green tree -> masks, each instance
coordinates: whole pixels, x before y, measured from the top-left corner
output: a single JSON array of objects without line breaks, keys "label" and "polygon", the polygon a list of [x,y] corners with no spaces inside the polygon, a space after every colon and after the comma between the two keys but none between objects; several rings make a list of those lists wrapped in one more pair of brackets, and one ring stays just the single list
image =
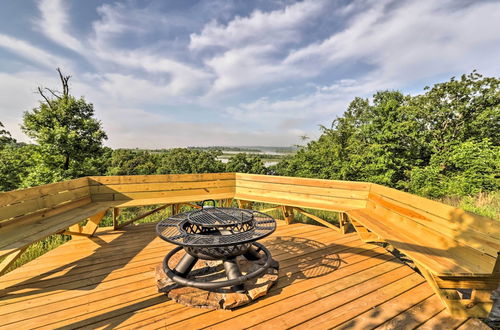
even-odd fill
[{"label": "green tree", "polygon": [[0,191],[8,191],[17,189],[28,186],[24,182],[34,167],[35,159],[33,155],[37,146],[33,145],[23,145],[8,144],[4,148],[0,148]]},{"label": "green tree", "polygon": [[411,103],[418,112],[418,119],[426,124],[422,126],[421,136],[425,138],[425,142],[433,153],[441,152],[455,144],[472,139],[481,140],[487,138],[495,145],[500,145],[500,79],[491,77],[484,77],[475,71],[468,75],[462,75],[458,80],[454,78],[447,82],[435,84],[434,86],[425,88],[426,93],[413,97]]},{"label": "green tree", "polygon": [[407,105],[409,97],[403,95],[399,92],[391,91],[382,91],[374,95],[372,104],[366,99],[356,98],[351,102],[343,116],[335,119],[332,124],[331,128],[321,127],[323,133],[318,140],[310,142],[306,147],[299,150],[293,157],[286,159],[284,163],[276,166],[276,171],[288,175],[295,175],[328,179],[357,180],[364,180],[401,187],[401,183],[408,179],[406,172],[412,168],[413,163],[419,158],[421,151],[415,132],[418,132],[418,122],[414,120],[414,114]]},{"label": "green tree", "polygon": [[158,157],[155,155],[147,151],[137,151],[125,149],[112,150],[110,160],[106,174],[109,175],[141,175],[156,174],[158,167]]},{"label": "green tree", "polygon": [[231,172],[251,173],[256,174],[266,174],[267,170],[261,158],[257,155],[250,155],[246,153],[238,153],[230,158],[226,166],[226,171]]},{"label": "green tree", "polygon": [[83,98],[77,99],[69,94],[69,87],[68,82],[71,76],[64,76],[58,68],[59,76],[64,90],[60,92],[47,88],[38,87],[38,91],[44,100],[38,107],[24,113],[22,129],[29,137],[33,138],[40,147],[40,154],[41,160],[39,169],[43,176],[48,172],[58,173],[53,178],[66,178],[92,174],[97,171],[93,162],[102,154],[103,148],[102,141],[108,138],[102,128],[100,121],[94,118],[94,109],[92,104],[86,102]]},{"label": "green tree", "polygon": [[10,132],[4,129],[4,126],[1,121],[0,124],[0,148],[2,148],[6,145],[8,144],[15,143],[15,140],[11,137]]},{"label": "green tree", "polygon": [[498,157],[496,152],[500,138],[500,79],[484,77],[474,72],[427,88],[423,94],[414,96],[404,95],[397,91],[382,91],[374,94],[372,100],[356,98],[351,102],[343,116],[335,119],[330,128],[323,127],[320,138],[299,149],[295,155],[286,158],[271,169],[275,173],[283,175],[336,179],[369,181],[416,192],[423,195],[440,196],[447,194],[465,195],[482,190],[499,189],[493,179],[498,173]]},{"label": "green tree", "polygon": [[416,168],[412,171],[409,186],[411,192],[430,197],[457,196],[474,195],[483,191],[495,191],[500,189],[500,183],[498,179],[500,172],[500,147],[492,144],[487,138],[481,141],[470,140],[466,142],[455,144],[444,152],[432,154],[429,166],[420,168]]},{"label": "green tree", "polygon": [[218,158],[223,152],[214,150],[205,151],[193,149],[175,148],[160,154],[159,165],[157,172],[159,174],[172,174],[195,173],[211,173],[222,172],[226,169],[224,165]]}]

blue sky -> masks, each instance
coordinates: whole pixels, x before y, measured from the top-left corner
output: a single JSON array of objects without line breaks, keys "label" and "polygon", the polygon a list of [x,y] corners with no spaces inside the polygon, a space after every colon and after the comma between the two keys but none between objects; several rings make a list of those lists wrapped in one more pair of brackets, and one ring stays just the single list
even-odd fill
[{"label": "blue sky", "polygon": [[25,1],[7,0],[0,3],[0,119],[18,140],[27,141],[19,129],[23,112],[36,106],[39,98],[34,92],[37,86],[59,87],[56,66],[71,76],[71,93],[91,101],[110,138],[106,144],[112,147],[156,148],[182,146],[229,145],[266,145],[285,146],[298,143],[300,135],[319,136],[318,125],[328,125],[345,110],[348,103],[356,96],[368,97],[378,90],[398,89],[408,93],[419,93],[424,86],[476,69],[485,75],[500,76],[500,1],[386,1],[340,1],[328,0],[292,1],[225,1],[221,0],[193,1],[69,1],[55,0]]}]

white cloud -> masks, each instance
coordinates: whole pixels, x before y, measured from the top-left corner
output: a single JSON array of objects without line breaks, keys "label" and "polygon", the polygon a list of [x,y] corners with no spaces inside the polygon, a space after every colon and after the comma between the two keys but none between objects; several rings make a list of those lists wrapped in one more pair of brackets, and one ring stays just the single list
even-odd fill
[{"label": "white cloud", "polygon": [[[355,97],[368,97],[377,90],[389,89],[393,82],[384,80],[375,73],[359,80],[348,79],[340,81],[331,85],[322,85],[316,86],[315,90],[307,93],[303,93],[289,98],[273,99],[263,97],[256,100],[225,108],[225,115],[233,120],[248,123],[255,123],[267,127],[285,128],[289,132],[298,130],[310,136],[318,136],[317,126],[321,124],[328,127],[336,116],[340,116]],[[315,127],[316,131],[311,131],[311,127]]]},{"label": "white cloud", "polygon": [[202,70],[191,67],[180,62],[145,51],[127,51],[107,48],[96,50],[95,55],[102,60],[112,62],[128,68],[132,68],[141,69],[149,73],[160,73],[169,74],[169,81],[164,83],[167,85],[169,94],[174,95],[180,95],[192,92],[198,92],[209,86],[209,82],[212,76]]},{"label": "white cloud", "polygon": [[22,123],[23,112],[30,110],[38,105],[39,95],[35,92],[38,85],[51,86],[57,84],[57,78],[55,70],[53,77],[39,71],[24,71],[19,72],[14,75],[0,72],[0,105],[1,121],[11,133],[13,137],[18,140],[28,142],[27,137],[22,133],[19,125]]},{"label": "white cloud", "polygon": [[[487,75],[496,76],[500,75],[500,36],[500,3],[496,2],[361,0],[343,4],[325,1],[279,2],[282,6],[280,10],[266,11],[256,9],[245,15],[235,17],[236,4],[223,1],[203,3],[211,12],[194,12],[195,5],[176,18],[176,11],[155,11],[156,4],[136,6],[135,2],[118,2],[103,4],[97,8],[98,19],[86,25],[91,29],[86,32],[77,31],[71,23],[79,3],[56,0],[37,1],[40,13],[33,38],[39,38],[41,33],[62,47],[70,49],[81,55],[68,59],[58,53],[61,47],[38,47],[45,39],[30,42],[0,33],[0,47],[44,68],[62,67],[72,77],[72,91],[95,104],[96,114],[102,120],[110,136],[109,144],[113,146],[164,146],[206,144],[289,144],[297,142],[296,136],[317,131],[317,124],[328,124],[345,110],[348,103],[356,96],[367,97],[381,89],[407,89],[416,90],[424,84],[476,69]],[[38,84],[55,87],[59,85],[55,72],[35,72],[31,65],[14,74],[0,73],[0,108],[2,119],[15,134],[22,112],[36,105],[37,96],[33,92]],[[215,119],[195,135],[191,133],[192,126],[200,116]],[[182,33],[177,35],[176,25]]]},{"label": "white cloud", "polygon": [[34,63],[42,64],[45,67],[53,69],[59,66],[63,65],[66,67],[72,66],[67,60],[43,50],[25,41],[21,40],[2,34],[0,34],[0,46]]},{"label": "white cloud", "polygon": [[[67,47],[77,52],[98,68],[106,69],[109,64],[119,65],[127,69],[139,69],[149,73],[160,73],[169,75],[168,81],[163,81],[168,88],[164,90],[170,95],[179,95],[200,91],[207,88],[212,76],[202,69],[193,67],[147,48],[133,49],[125,49],[115,46],[115,39],[127,33],[145,31],[151,23],[151,19],[161,22],[161,15],[155,14],[153,18],[148,11],[134,11],[134,23],[130,19],[122,5],[116,3],[116,6],[103,5],[97,9],[102,19],[93,22],[93,36],[78,39],[68,32],[70,30],[67,8],[61,0],[44,0],[39,2],[38,6],[42,16],[37,25],[43,33],[63,47]],[[142,22],[143,26],[137,25]]]},{"label": "white cloud", "polygon": [[124,49],[114,46],[116,38],[128,33],[145,33],[148,29],[156,29],[160,25],[167,25],[162,16],[157,13],[141,10],[127,11],[123,5],[117,4],[115,6],[103,5],[97,9],[101,15],[101,19],[94,22],[93,27],[94,36],[89,41],[94,56],[99,60],[116,64],[129,68],[141,69],[148,73],[168,74],[170,79],[165,83],[168,88],[167,92],[171,95],[179,95],[199,92],[207,88],[212,76],[203,70],[171,58],[147,47],[136,49]]},{"label": "white cloud", "polygon": [[247,86],[252,87],[269,84],[293,78],[308,76],[305,72],[281,63],[281,53],[286,49],[284,45],[293,44],[298,44],[304,40],[304,28],[312,23],[315,17],[319,15],[326,2],[323,1],[304,1],[287,6],[282,9],[265,13],[257,10],[247,17],[236,17],[224,26],[213,21],[207,24],[199,34],[191,34],[191,41],[189,46],[191,50],[199,51],[212,46],[224,47],[224,51],[204,60],[205,64],[217,75],[209,95],[216,95]]},{"label": "white cloud", "polygon": [[84,50],[84,48],[80,41],[67,32],[70,27],[68,24],[70,20],[67,13],[67,9],[64,2],[61,0],[40,0],[38,5],[41,15],[40,19],[36,21],[37,29],[43,32],[46,36],[62,46],[80,52]]},{"label": "white cloud", "polygon": [[210,94],[218,94],[248,86],[252,87],[273,84],[271,83],[281,82],[291,77],[298,77],[307,73],[282,65],[277,61],[268,56],[277,49],[272,45],[257,45],[229,50],[222,55],[213,57],[205,62],[215,73],[217,77],[214,82],[211,89]]},{"label": "white cloud", "polygon": [[199,34],[191,34],[190,49],[197,50],[213,46],[220,46],[232,49],[252,45],[275,45],[300,42],[302,38],[304,25],[315,16],[319,15],[325,2],[321,0],[299,2],[279,10],[268,12],[264,12],[257,10],[247,17],[239,17],[237,16],[226,25],[218,24],[215,20],[208,23]]},{"label": "white cloud", "polygon": [[291,53],[284,62],[290,65],[300,65],[311,67],[309,63],[315,63],[318,70],[341,65],[346,61],[362,61],[375,67],[376,71],[388,77],[394,78],[396,82],[416,80],[420,77],[429,77],[458,70],[469,71],[473,69],[472,65],[482,65],[477,60],[481,48],[489,51],[494,50],[497,55],[500,51],[500,38],[498,32],[498,22],[500,22],[500,3],[475,3],[469,6],[457,7],[454,1],[423,1],[399,3],[389,6],[387,1],[378,2],[370,8],[354,17],[345,29],[321,42],[316,42]]},{"label": "white cloud", "polygon": [[[356,96],[368,97],[379,90],[405,88],[420,80],[446,75],[450,72],[469,72],[475,68],[489,75],[500,75],[500,63],[497,56],[500,52],[500,37],[497,32],[500,20],[500,4],[496,3],[473,4],[469,7],[454,7],[451,2],[433,2],[429,1],[407,2],[390,7],[387,1],[377,3],[352,17],[344,29],[321,42],[315,42],[293,52],[282,62],[277,61],[275,66],[264,66],[269,73],[281,72],[273,82],[277,83],[279,78],[287,79],[301,77],[293,74],[293,69],[302,73],[303,77],[319,75],[323,72],[333,72],[350,61],[359,61],[368,65],[366,71],[356,74],[357,79],[340,79],[331,85],[319,86],[316,91],[272,100],[265,96],[255,100],[226,108],[226,115],[244,121],[267,122],[290,118],[301,118],[306,122],[320,122],[327,124],[346,109],[349,102]],[[218,76],[229,81],[227,76],[237,80],[238,72],[243,70],[234,63],[235,73]],[[250,81],[257,82],[249,68]],[[255,71],[259,74],[260,66]]]},{"label": "white cloud", "polygon": [[95,85],[99,87],[99,94],[102,99],[109,103],[119,104],[119,102],[128,106],[146,107],[157,104],[169,104],[178,102],[177,98],[173,100],[171,99],[172,91],[170,86],[160,81],[156,83],[146,79],[137,78],[132,75],[113,73],[106,73],[94,77]]}]

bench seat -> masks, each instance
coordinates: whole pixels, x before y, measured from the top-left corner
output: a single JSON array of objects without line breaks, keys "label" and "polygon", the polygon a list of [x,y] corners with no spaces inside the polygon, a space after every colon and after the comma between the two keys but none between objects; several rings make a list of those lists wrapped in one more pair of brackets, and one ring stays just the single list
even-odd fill
[{"label": "bench seat", "polygon": [[454,207],[372,183],[365,208],[346,211],[347,216],[362,240],[366,242],[386,242],[409,257],[451,313],[456,316],[487,317],[492,307],[491,292],[500,285],[500,222],[464,211]]},{"label": "bench seat", "polygon": [[[105,203],[88,203],[88,204],[74,208],[68,211],[45,217],[40,217],[35,222],[30,219],[20,219],[13,223],[0,228],[0,256],[6,255],[23,248],[48,236],[57,232],[62,231],[71,226],[109,209],[109,205]],[[23,225],[21,230],[19,230],[21,225]]]},{"label": "bench seat", "polygon": [[439,234],[417,223],[412,223],[411,227],[403,221],[396,221],[380,213],[373,209],[359,209],[346,212],[350,218],[354,219],[372,232],[381,237],[387,242],[416,261],[417,261],[435,275],[440,276],[465,276],[491,274],[496,260],[497,259],[470,247],[463,245],[455,240]]}]

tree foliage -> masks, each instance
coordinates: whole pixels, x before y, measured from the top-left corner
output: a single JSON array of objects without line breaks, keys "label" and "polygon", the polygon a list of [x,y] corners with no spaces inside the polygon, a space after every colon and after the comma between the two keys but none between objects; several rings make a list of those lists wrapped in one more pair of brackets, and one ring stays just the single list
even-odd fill
[{"label": "tree foliage", "polygon": [[157,172],[159,174],[172,174],[195,173],[207,173],[224,172],[225,168],[223,163],[218,158],[222,153],[221,151],[213,150],[204,151],[200,150],[180,148],[175,148],[165,151],[167,152],[161,154],[159,161]]},{"label": "tree foliage", "polygon": [[38,168],[40,174],[44,175],[49,172],[56,173],[55,177],[68,178],[84,175],[95,166],[91,163],[103,153],[103,142],[107,137],[99,121],[94,118],[94,109],[92,104],[86,102],[83,98],[77,99],[69,94],[68,80],[71,76],[63,76],[60,70],[58,69],[63,89],[62,93],[46,88],[37,88],[44,101],[40,102],[39,106],[30,111],[24,112],[22,130],[37,143],[40,148],[38,156],[40,160]]},{"label": "tree foliage", "polygon": [[229,159],[226,165],[226,170],[229,172],[239,172],[244,173],[263,174],[267,174],[267,169],[264,164],[262,160],[259,156],[255,155],[250,155],[246,153],[238,153]]},{"label": "tree foliage", "polygon": [[126,149],[115,149],[109,155],[109,162],[106,174],[109,175],[141,175],[156,174],[158,166],[158,159],[159,157],[147,151],[138,151]]},{"label": "tree foliage", "polygon": [[412,169],[409,185],[410,190],[420,195],[435,197],[440,197],[444,195],[453,196],[475,195],[482,191],[494,191],[499,189],[498,179],[500,159],[500,147],[493,145],[489,139],[478,141],[472,139],[459,144],[454,144],[443,152],[433,154],[431,158],[428,166]]},{"label": "tree foliage", "polygon": [[14,143],[15,143],[15,140],[11,137],[10,132],[8,132],[5,128],[4,130],[4,126],[1,121],[0,124],[0,149],[9,144]]},{"label": "tree foliage", "polygon": [[33,157],[34,151],[37,147],[33,145],[21,145],[9,144],[0,150],[0,191],[7,191],[30,186],[28,182],[27,178],[34,169],[35,161]]},{"label": "tree foliage", "polygon": [[382,91],[375,94],[372,100],[357,98],[353,100],[344,114],[333,121],[331,128],[322,127],[323,132],[318,140],[310,142],[294,155],[285,159],[273,168],[274,173],[285,175],[334,179],[369,181],[436,197],[447,195],[463,195],[485,190],[497,190],[499,186],[498,179],[498,152],[500,128],[500,79],[484,77],[475,72],[426,88],[422,95],[411,96],[395,91]]},{"label": "tree foliage", "polygon": [[141,150],[120,149],[114,150],[110,153],[106,175],[136,175],[161,174],[207,173],[216,172],[222,172],[225,170],[224,165],[217,157],[221,155],[221,151],[211,150],[204,151],[202,150],[180,148],[176,148],[157,152],[153,152]]}]

